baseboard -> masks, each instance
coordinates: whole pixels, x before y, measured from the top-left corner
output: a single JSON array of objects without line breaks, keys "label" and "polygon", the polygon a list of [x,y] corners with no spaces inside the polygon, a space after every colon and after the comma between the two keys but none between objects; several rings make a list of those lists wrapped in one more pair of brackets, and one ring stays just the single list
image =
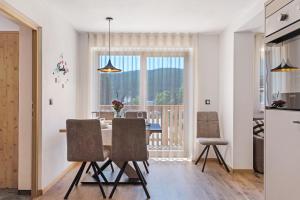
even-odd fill
[{"label": "baseboard", "polygon": [[254,170],[252,169],[232,169],[232,172],[235,173],[254,173]]},{"label": "baseboard", "polygon": [[70,164],[64,171],[50,182],[46,187],[42,189],[42,195],[46,193],[51,188],[63,178],[66,174],[79,165],[79,163],[77,162],[73,162],[75,163]]},{"label": "baseboard", "polygon": [[18,195],[30,196],[31,194],[31,190],[18,190]]}]

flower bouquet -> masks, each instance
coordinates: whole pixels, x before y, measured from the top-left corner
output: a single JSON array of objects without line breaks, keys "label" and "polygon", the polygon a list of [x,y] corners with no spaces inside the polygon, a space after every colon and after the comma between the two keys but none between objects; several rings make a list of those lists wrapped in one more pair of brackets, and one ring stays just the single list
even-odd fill
[{"label": "flower bouquet", "polygon": [[112,103],[112,107],[115,111],[116,113],[116,117],[119,117],[117,118],[121,117],[121,114],[120,113],[124,106],[124,105],[121,101],[117,100],[113,100]]}]

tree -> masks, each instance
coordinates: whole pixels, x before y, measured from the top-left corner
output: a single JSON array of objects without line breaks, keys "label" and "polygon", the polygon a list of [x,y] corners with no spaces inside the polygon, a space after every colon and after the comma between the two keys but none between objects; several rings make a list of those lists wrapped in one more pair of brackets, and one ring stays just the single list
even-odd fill
[{"label": "tree", "polygon": [[155,101],[156,105],[167,105],[171,104],[171,95],[169,91],[163,91],[159,93],[156,96],[156,97]]}]

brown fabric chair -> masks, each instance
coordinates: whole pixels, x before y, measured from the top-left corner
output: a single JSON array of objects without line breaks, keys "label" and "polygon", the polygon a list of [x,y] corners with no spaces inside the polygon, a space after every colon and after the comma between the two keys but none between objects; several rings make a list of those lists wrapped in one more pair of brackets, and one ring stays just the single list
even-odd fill
[{"label": "brown fabric chair", "polygon": [[[145,111],[127,111],[125,114],[125,118],[131,119],[135,119],[138,118],[138,113],[142,113],[142,117],[143,119],[147,119],[147,112]],[[145,169],[148,174],[149,172],[148,166],[150,166],[148,161],[144,161],[143,164]],[[146,136],[147,146],[149,143],[149,139],[150,135],[148,133]]]},{"label": "brown fabric chair", "polygon": [[100,111],[98,115],[100,115],[97,117],[101,118],[105,118],[107,120],[112,120],[114,117],[114,112],[112,111]]},{"label": "brown fabric chair", "polygon": [[145,111],[126,111],[125,116],[125,118],[129,118],[133,119],[138,118],[138,114],[141,113],[142,113],[142,117],[143,119],[147,119],[147,112]]},{"label": "brown fabric chair", "polygon": [[150,197],[149,193],[146,187],[146,182],[144,176],[143,176],[137,163],[137,161],[145,161],[148,159],[148,155],[146,141],[145,127],[145,123],[144,119],[125,119],[117,118],[113,119],[112,140],[112,150],[111,159],[114,161],[124,162],[124,163],[115,181],[114,186],[109,197],[112,198],[116,188],[123,174],[126,167],[131,160],[141,183],[146,194],[149,199]]},{"label": "brown fabric chair", "polygon": [[[110,155],[109,149],[104,149],[102,143],[102,136],[101,132],[100,121],[96,119],[86,120],[82,120],[70,119],[66,121],[67,133],[67,160],[74,162],[82,162],[81,166],[74,179],[64,198],[67,199],[75,184],[77,186],[85,167],[87,162],[91,162],[91,165],[95,174],[99,174],[100,173],[103,179],[107,181],[101,170],[99,172],[99,167],[96,162],[99,161],[105,161]],[[106,197],[103,188],[98,176],[95,176],[100,188],[102,194],[105,199]]]},{"label": "brown fabric chair", "polygon": [[197,165],[206,151],[206,155],[202,169],[202,173],[204,171],[209,151],[210,147],[211,146],[212,146],[216,155],[217,159],[221,166],[223,164],[228,173],[230,171],[221,154],[217,146],[218,145],[226,145],[229,143],[223,139],[221,139],[220,134],[219,126],[218,113],[216,112],[198,112],[197,115],[197,134],[198,142],[203,145],[205,145],[204,149],[198,158],[195,164]]}]

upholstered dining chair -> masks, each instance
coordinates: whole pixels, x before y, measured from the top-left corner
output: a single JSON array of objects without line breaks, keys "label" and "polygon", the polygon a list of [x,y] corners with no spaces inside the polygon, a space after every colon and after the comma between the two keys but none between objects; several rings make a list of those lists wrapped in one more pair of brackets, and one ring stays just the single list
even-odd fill
[{"label": "upholstered dining chair", "polygon": [[224,146],[228,144],[229,143],[225,140],[221,138],[220,133],[219,125],[218,114],[217,112],[198,112],[197,115],[197,141],[201,144],[205,146],[204,149],[198,158],[195,164],[197,165],[198,163],[201,159],[204,153],[206,152],[204,163],[202,168],[202,172],[204,172],[205,167],[210,147],[212,146],[216,155],[218,161],[220,165],[224,165],[225,168],[227,172],[231,172],[230,171],[217,146],[220,145]]},{"label": "upholstered dining chair", "polygon": [[125,114],[125,118],[139,118],[138,114],[139,115],[141,115],[140,118],[147,119],[147,112],[145,111],[126,111]]},{"label": "upholstered dining chair", "polygon": [[[126,111],[125,116],[125,118],[130,119],[134,119],[139,118],[139,115],[141,115],[140,118],[147,119],[147,112],[145,111]],[[145,169],[148,174],[149,172],[148,166],[150,166],[148,161],[149,160],[143,162],[143,164]],[[147,133],[146,138],[147,144],[149,144],[149,139],[150,135],[148,134]]]},{"label": "upholstered dining chair", "polygon": [[[70,119],[66,121],[67,133],[67,160],[74,162],[82,162],[81,166],[76,175],[67,192],[65,195],[64,199],[67,199],[75,184],[77,186],[79,182],[87,162],[91,162],[91,165],[95,174],[100,174],[104,180],[107,180],[101,170],[99,171],[97,167],[96,161],[105,161],[109,157],[111,152],[103,147],[102,142],[102,136],[101,132],[100,121],[96,119],[83,120]],[[99,184],[100,190],[104,198],[106,198],[106,196],[99,178],[98,176],[95,176],[96,180]]]},{"label": "upholstered dining chair", "polygon": [[139,161],[145,161],[148,159],[148,155],[146,142],[145,125],[145,120],[141,119],[127,119],[117,118],[113,119],[112,132],[112,147],[111,160],[120,162],[124,163],[116,179],[112,190],[110,194],[109,198],[112,198],[114,193],[123,174],[125,169],[129,162],[132,162],[138,177],[148,198],[150,198],[150,196],[146,186],[146,181],[137,163]]},{"label": "upholstered dining chair", "polygon": [[98,115],[100,115],[97,117],[101,118],[105,118],[107,120],[112,120],[114,117],[114,112],[112,111],[100,111]]}]

